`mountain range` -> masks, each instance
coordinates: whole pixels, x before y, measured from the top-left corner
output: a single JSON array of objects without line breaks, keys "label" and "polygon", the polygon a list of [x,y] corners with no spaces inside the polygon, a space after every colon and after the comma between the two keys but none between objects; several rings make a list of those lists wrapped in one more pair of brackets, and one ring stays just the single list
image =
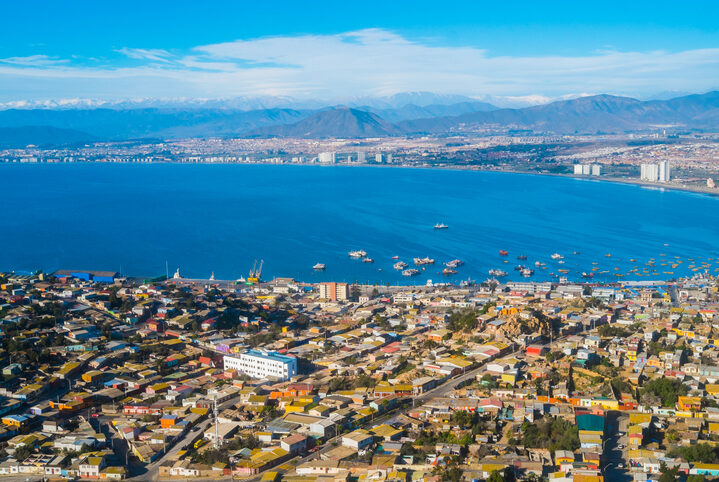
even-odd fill
[{"label": "mountain range", "polygon": [[588,96],[522,108],[499,108],[487,103],[461,97],[446,96],[433,105],[427,101],[439,99],[420,93],[396,98],[389,102],[349,106],[297,109],[275,107],[246,110],[221,105],[125,108],[9,109],[0,111],[0,147],[16,147],[29,144],[42,145],[59,145],[102,140],[123,140],[137,138],[178,138],[224,136],[249,137],[350,138],[413,135],[437,135],[476,132],[517,130],[550,134],[585,134],[634,132],[661,129],[706,131],[719,129],[719,90],[703,94],[695,94],[664,100],[641,101],[633,98],[608,95]]}]

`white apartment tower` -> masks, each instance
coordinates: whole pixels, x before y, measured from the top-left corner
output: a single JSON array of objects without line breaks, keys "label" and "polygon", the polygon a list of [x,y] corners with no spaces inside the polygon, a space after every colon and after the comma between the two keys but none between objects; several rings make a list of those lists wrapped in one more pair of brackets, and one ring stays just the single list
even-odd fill
[{"label": "white apartment tower", "polygon": [[323,152],[318,154],[318,161],[323,164],[334,164],[336,161],[336,153],[334,152]]},{"label": "white apartment tower", "polygon": [[667,161],[661,161],[658,165],[658,174],[659,182],[667,182],[671,180],[670,166]]}]

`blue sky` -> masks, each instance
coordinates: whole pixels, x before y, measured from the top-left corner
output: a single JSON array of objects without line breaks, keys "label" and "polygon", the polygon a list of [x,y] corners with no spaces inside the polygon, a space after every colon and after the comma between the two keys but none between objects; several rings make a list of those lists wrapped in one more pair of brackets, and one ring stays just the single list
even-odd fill
[{"label": "blue sky", "polygon": [[719,86],[719,2],[622,1],[586,2],[435,2],[421,1],[306,2],[144,1],[4,2],[0,44],[0,102],[53,99],[208,98],[243,96],[280,96],[330,99],[417,91],[537,99],[603,92],[646,97],[665,91],[702,92]]}]

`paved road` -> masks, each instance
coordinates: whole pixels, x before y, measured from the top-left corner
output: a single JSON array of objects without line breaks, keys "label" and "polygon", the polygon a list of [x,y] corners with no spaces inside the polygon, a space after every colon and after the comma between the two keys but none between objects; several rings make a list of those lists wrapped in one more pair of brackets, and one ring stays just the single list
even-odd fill
[{"label": "paved road", "polygon": [[[192,440],[205,431],[211,424],[212,420],[210,411],[207,419],[201,422],[191,429],[186,432],[180,439],[176,441],[168,451],[155,461],[137,469],[139,473],[136,471],[132,473],[132,477],[126,480],[147,481],[158,480],[160,465],[166,460],[170,460]],[[218,405],[219,412],[239,402],[241,397],[237,396]]]},{"label": "paved road", "polygon": [[[629,416],[628,414],[617,411],[611,411],[607,413],[607,426],[603,454],[603,472],[607,481],[629,482],[633,480],[633,476],[628,470],[628,461],[626,457],[627,445],[627,439],[626,435],[620,437],[620,433],[626,434]],[[623,444],[623,449],[618,446]]]}]

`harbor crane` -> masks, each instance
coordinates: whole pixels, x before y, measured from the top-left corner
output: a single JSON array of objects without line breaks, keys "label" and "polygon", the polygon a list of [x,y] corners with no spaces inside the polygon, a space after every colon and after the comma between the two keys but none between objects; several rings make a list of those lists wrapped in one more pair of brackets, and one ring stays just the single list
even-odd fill
[{"label": "harbor crane", "polygon": [[257,268],[257,259],[254,262],[253,268],[250,270],[247,281],[250,283],[260,283],[264,260],[260,260],[259,268]]}]

